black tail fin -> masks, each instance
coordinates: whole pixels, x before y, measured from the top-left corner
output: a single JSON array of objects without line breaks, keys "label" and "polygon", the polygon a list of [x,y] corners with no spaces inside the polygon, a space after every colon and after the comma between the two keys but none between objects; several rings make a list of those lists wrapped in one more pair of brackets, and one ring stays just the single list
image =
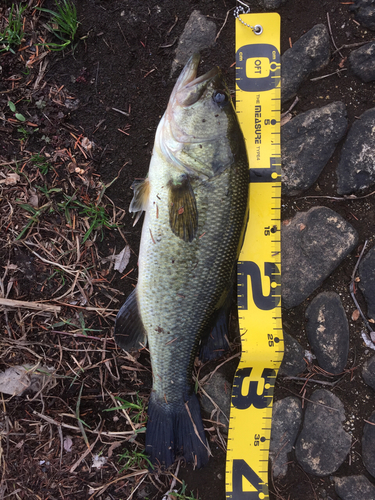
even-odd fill
[{"label": "black tail fin", "polygon": [[150,456],[151,461],[153,465],[167,468],[173,464],[176,457],[183,456],[186,461],[194,463],[199,468],[206,464],[208,460],[208,450],[201,417],[199,403],[196,396],[193,392],[186,400],[185,404],[182,402],[178,404],[158,402],[152,393],[148,408],[148,418],[146,434],[146,451]]}]

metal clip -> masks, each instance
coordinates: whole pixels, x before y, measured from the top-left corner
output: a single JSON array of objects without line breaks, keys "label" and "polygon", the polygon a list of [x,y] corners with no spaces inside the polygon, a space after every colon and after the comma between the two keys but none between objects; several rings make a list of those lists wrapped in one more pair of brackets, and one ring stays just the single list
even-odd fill
[{"label": "metal clip", "polygon": [[[240,0],[236,0],[242,5],[236,7],[234,11],[234,15],[244,26],[249,27],[253,31],[255,35],[261,35],[263,31],[263,26],[259,25],[252,26],[247,23],[246,23],[241,19],[240,14],[246,14],[250,13],[250,6]],[[245,7],[247,8],[246,12],[244,8]]]}]

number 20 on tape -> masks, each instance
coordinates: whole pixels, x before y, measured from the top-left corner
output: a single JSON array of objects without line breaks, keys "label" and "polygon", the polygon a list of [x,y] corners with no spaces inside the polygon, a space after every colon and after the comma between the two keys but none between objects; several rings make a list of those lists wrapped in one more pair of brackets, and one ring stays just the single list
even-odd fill
[{"label": "number 20 on tape", "polygon": [[[277,13],[262,14],[241,14],[236,21],[236,109],[245,139],[249,160],[249,218],[237,269],[238,281],[238,307],[242,349],[240,362],[233,382],[228,438],[226,472],[226,498],[233,500],[268,500],[268,464],[271,429],[273,390],[278,369],[282,360],[284,347],[281,320],[280,273],[281,269],[280,256],[281,162],[280,153],[280,18]],[[262,27],[260,35],[246,25]]]}]

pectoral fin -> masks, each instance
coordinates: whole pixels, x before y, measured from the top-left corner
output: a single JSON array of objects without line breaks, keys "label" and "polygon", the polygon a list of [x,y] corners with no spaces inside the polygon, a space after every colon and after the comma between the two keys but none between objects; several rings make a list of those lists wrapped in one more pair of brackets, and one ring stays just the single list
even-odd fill
[{"label": "pectoral fin", "polygon": [[131,187],[134,191],[134,195],[129,208],[129,212],[136,213],[135,220],[133,226],[137,223],[142,213],[146,209],[149,197],[150,189],[149,181],[150,180],[146,179],[141,181],[134,181]]},{"label": "pectoral fin", "polygon": [[181,182],[177,183],[169,182],[169,218],[171,228],[174,234],[186,242],[191,242],[197,234],[198,222],[198,216],[195,196],[188,176],[184,176]]},{"label": "pectoral fin", "polygon": [[116,317],[114,337],[118,346],[127,351],[135,349],[140,349],[146,342],[146,335],[139,311],[136,293],[136,288],[129,296],[121,308]]}]

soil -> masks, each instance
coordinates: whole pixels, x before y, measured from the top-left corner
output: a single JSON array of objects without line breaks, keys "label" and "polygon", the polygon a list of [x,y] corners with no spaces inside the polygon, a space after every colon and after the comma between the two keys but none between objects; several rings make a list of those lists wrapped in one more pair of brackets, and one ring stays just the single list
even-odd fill
[{"label": "soil", "polygon": [[[137,261],[141,224],[133,225],[128,209],[132,196],[131,185],[134,179],[146,177],[156,128],[166,106],[177,75],[170,77],[171,66],[179,37],[192,11],[197,8],[220,28],[224,24],[228,10],[234,8],[234,1],[224,0],[141,0],[78,0],[76,4],[80,23],[75,51],[51,53],[44,79],[47,88],[63,89],[72,104],[68,110],[51,101],[47,105],[47,119],[35,134],[30,135],[25,150],[20,152],[15,131],[5,125],[0,131],[1,156],[4,163],[19,159],[28,151],[38,152],[44,145],[42,134],[53,138],[44,151],[61,150],[73,142],[69,132],[87,137],[96,144],[89,159],[92,174],[106,184],[119,177],[106,191],[114,206],[125,211],[121,224],[122,232],[106,229],[102,241],[99,237],[93,244],[100,258],[122,250],[125,238],[132,251],[125,278],[103,264],[97,263],[97,270],[107,269],[106,277],[110,283],[112,307],[119,307],[133,288],[137,278]],[[71,336],[48,332],[39,319],[40,330],[31,329],[25,334],[18,314],[11,310],[7,313],[12,323],[13,341],[23,340],[22,349],[16,349],[14,344],[4,348],[0,358],[0,369],[35,359],[27,350],[28,346],[54,366],[64,366],[74,378],[58,380],[58,385],[43,398],[23,395],[6,401],[6,420],[0,425],[13,433],[1,444],[8,459],[4,463],[2,483],[4,498],[17,490],[18,498],[43,499],[129,498],[135,485],[139,487],[132,498],[161,498],[168,488],[172,476],[144,477],[143,484],[137,484],[138,476],[121,478],[117,473],[119,452],[114,448],[112,457],[102,469],[91,469],[89,456],[70,473],[70,469],[87,448],[80,432],[72,430],[73,453],[63,453],[56,427],[36,418],[35,411],[61,422],[73,422],[60,414],[75,414],[78,397],[81,403],[80,415],[91,428],[109,431],[130,430],[125,419],[112,419],[113,413],[102,413],[113,405],[107,391],[117,395],[129,393],[129,384],[144,397],[148,396],[151,384],[150,368],[147,353],[142,353],[136,361],[130,360],[114,346],[110,339],[113,326],[113,317],[98,318],[93,314],[86,316],[88,326],[97,330],[88,334],[106,340],[85,342]],[[317,182],[303,197],[283,199],[282,220],[317,205],[326,205],[339,213],[358,230],[360,247],[344,261],[316,292],[334,290],[340,294],[350,322],[351,338],[348,370],[333,390],[344,403],[347,417],[346,429],[353,433],[353,451],[335,475],[367,474],[361,460],[362,426],[373,410],[373,391],[362,382],[360,371],[364,361],[371,355],[361,339],[362,322],[350,320],[355,307],[348,292],[351,275],[364,240],[374,241],[375,208],[374,198],[340,201],[328,199],[323,196],[336,196],[336,168],[341,148],[341,143]],[[340,99],[346,104],[350,126],[365,110],[374,106],[374,83],[361,83],[352,73],[346,59],[352,49],[345,48],[333,53],[329,66],[312,77],[331,76],[313,81],[308,79],[298,91],[299,101],[292,113],[299,113]],[[328,15],[337,47],[372,40],[375,35],[356,23],[347,2],[304,0],[288,0],[278,11],[281,16],[281,43],[282,53],[317,23],[327,24]],[[0,251],[1,268],[11,261],[23,269],[23,277],[8,296],[28,301],[48,300],[55,284],[48,290],[40,286],[48,272],[32,254],[9,237],[8,242]],[[216,432],[210,432],[213,456],[203,469],[195,470],[182,464],[177,478],[186,482],[187,490],[203,500],[225,498],[225,451],[216,437]],[[318,478],[305,474],[291,454],[288,475],[275,483],[270,478],[270,499],[315,500],[322,498],[338,500],[330,477]],[[222,68],[231,89],[235,90],[234,18],[231,12],[214,46],[202,52],[201,73],[218,64]],[[308,348],[304,327],[306,303],[283,313],[285,329]],[[5,113],[7,98],[12,89],[7,78],[22,73],[22,62],[11,54],[1,55],[2,77],[1,104]],[[318,386],[279,379],[274,393],[277,399],[293,394],[306,399]],[[78,369],[88,356],[92,361],[91,368],[84,372],[84,390],[80,399],[81,378]],[[96,305],[108,304],[106,288],[96,287]],[[108,455],[109,438],[102,437],[93,450]],[[37,110],[21,102],[19,111],[37,114]],[[226,364],[228,378],[233,376],[236,360]],[[7,321],[3,315],[1,336],[8,338]],[[70,176],[62,167],[58,171],[61,182]],[[215,364],[204,367],[202,374],[214,369]],[[44,94],[40,88],[32,103]],[[358,294],[360,305],[366,310],[362,297]],[[46,1],[44,7],[52,8],[54,3]],[[91,445],[94,434],[88,434]],[[254,5],[253,11],[263,11]]]}]

